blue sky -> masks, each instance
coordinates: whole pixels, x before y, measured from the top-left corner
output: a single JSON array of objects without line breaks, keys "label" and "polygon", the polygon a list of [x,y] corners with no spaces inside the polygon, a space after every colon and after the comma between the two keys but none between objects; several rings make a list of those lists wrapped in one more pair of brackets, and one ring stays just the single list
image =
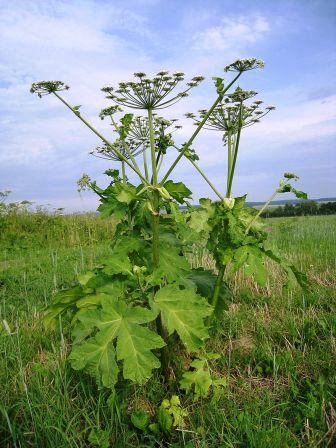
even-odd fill
[{"label": "blue sky", "polygon": [[[112,130],[97,118],[100,109],[108,105],[99,89],[103,85],[129,79],[134,71],[155,72],[160,69],[181,70],[190,76],[203,73],[208,79],[175,108],[167,110],[166,116],[183,119],[183,113],[211,105],[215,94],[210,76],[221,76],[225,65],[238,58],[257,57],[265,61],[265,70],[246,73],[240,83],[241,87],[256,90],[265,103],[277,105],[277,109],[261,123],[246,130],[243,136],[233,194],[240,195],[248,192],[248,200],[264,200],[270,195],[284,171],[293,171],[302,176],[297,187],[306,191],[312,198],[336,196],[336,146],[335,142],[336,94],[335,82],[336,2],[327,0],[263,1],[236,0],[180,1],[147,0],[127,1],[0,1],[0,128],[0,189],[12,189],[12,200],[29,200],[69,210],[94,210],[97,204],[96,198],[89,194],[78,196],[75,182],[85,171],[102,184],[106,182],[101,173],[112,165],[87,154],[99,141],[52,96],[39,99],[29,93],[30,84],[36,80],[61,79],[72,87],[65,95],[72,104],[82,104],[82,113],[108,136]],[[226,156],[218,133],[204,132],[193,145],[200,155],[200,165],[220,190],[225,191]],[[183,180],[194,192],[194,199],[213,194],[185,160],[174,172],[173,178]],[[176,140],[183,143],[193,128],[187,122]]]}]

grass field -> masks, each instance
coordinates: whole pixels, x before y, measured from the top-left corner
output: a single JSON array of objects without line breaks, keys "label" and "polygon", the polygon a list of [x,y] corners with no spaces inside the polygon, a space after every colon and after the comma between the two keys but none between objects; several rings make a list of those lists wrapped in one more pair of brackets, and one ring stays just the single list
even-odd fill
[{"label": "grass field", "polygon": [[[53,217],[41,213],[33,216],[27,214],[0,221],[0,352],[0,447],[7,447],[145,447],[245,447],[252,448],[323,447],[333,446],[336,431],[335,396],[336,372],[335,366],[336,338],[335,302],[336,294],[336,216],[288,218],[268,220],[270,237],[277,247],[308,274],[313,286],[311,295],[303,295],[299,289],[290,293],[281,292],[281,274],[273,267],[271,282],[262,289],[252,282],[244,280],[241,273],[230,279],[237,298],[230,302],[219,326],[219,333],[208,342],[212,350],[221,354],[218,370],[228,381],[221,395],[194,403],[181,392],[183,405],[188,412],[186,429],[174,433],[170,438],[155,440],[153,435],[144,435],[133,428],[129,416],[131,409],[141,406],[150,412],[172,393],[162,388],[156,378],[140,389],[127,384],[115,399],[111,399],[107,391],[98,391],[93,381],[82,373],[74,372],[65,360],[69,349],[67,328],[60,326],[56,333],[44,330],[40,319],[53,291],[75,283],[76,274],[91,268],[109,251],[108,242],[114,230],[113,222],[103,221],[94,215],[83,216]],[[196,248],[190,262],[196,265],[212,266],[212,261],[202,248]]]}]

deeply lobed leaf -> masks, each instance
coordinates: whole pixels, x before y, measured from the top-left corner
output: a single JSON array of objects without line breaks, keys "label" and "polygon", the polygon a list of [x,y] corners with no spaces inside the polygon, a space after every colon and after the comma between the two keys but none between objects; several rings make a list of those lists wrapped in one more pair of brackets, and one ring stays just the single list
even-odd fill
[{"label": "deeply lobed leaf", "polygon": [[180,289],[178,285],[173,284],[165,286],[158,291],[154,298],[154,302],[162,313],[163,319],[169,333],[170,334],[177,332],[180,338],[185,345],[188,351],[195,351],[204,345],[204,341],[209,337],[208,330],[204,323],[204,319],[212,313],[212,308],[205,299],[196,293],[194,289]]}]

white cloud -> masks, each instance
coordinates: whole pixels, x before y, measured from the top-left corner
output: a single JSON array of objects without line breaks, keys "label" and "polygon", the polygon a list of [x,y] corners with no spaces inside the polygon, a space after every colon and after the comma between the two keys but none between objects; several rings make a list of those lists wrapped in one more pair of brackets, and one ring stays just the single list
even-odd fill
[{"label": "white cloud", "polygon": [[249,16],[227,17],[221,19],[220,24],[217,26],[210,27],[203,31],[196,33],[193,37],[193,47],[197,50],[211,51],[212,52],[224,50],[230,50],[233,48],[240,48],[244,47],[248,44],[252,44],[263,37],[270,29],[269,23],[264,16]]},{"label": "white cloud", "polygon": [[[334,120],[336,120],[336,94],[324,100],[313,100],[296,103],[293,100],[293,105],[282,107],[281,106],[274,112],[265,118],[261,123],[250,128],[247,133],[248,137],[255,140],[261,136],[265,146],[272,142],[276,149],[280,147],[283,153],[290,144],[310,141],[317,139],[336,135],[336,129]],[[302,152],[305,153],[305,145],[302,145]]]}]

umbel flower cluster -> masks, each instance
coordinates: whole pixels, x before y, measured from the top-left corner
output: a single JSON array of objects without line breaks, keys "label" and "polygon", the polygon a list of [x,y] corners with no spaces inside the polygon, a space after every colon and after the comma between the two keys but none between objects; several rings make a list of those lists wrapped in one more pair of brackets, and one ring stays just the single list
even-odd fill
[{"label": "umbel flower cluster", "polygon": [[[150,133],[149,126],[148,118],[141,116],[136,116],[132,121],[129,131],[129,135],[137,141],[141,142],[149,146]],[[169,120],[159,116],[156,116],[156,114],[153,114],[153,122],[154,132],[156,136],[161,136],[167,133],[171,134],[182,128],[182,125],[175,124],[177,121],[177,119],[171,119]]]},{"label": "umbel flower cluster", "polygon": [[120,82],[117,89],[111,86],[102,87],[102,91],[108,94],[107,98],[113,100],[115,103],[135,109],[144,109],[148,110],[161,109],[171,106],[188,95],[189,90],[199,85],[204,78],[203,76],[195,76],[187,84],[185,88],[176,93],[175,89],[184,80],[185,76],[183,72],[178,72],[171,74],[167,71],[160,71],[152,78],[148,78],[145,73],[141,72],[134,73],[135,80],[126,82]]},{"label": "umbel flower cluster", "polygon": [[[143,116],[134,116],[131,120],[128,130],[128,134],[126,139],[117,139],[114,143],[109,145],[105,144],[98,146],[89,153],[102,158],[121,161],[121,157],[116,154],[115,149],[117,149],[127,160],[138,155],[150,146],[150,134],[148,118]],[[181,125],[176,124],[177,119],[166,119],[155,114],[153,114],[153,128],[157,144],[160,145],[160,137],[167,139],[171,142],[171,134],[182,128]],[[115,119],[113,116],[118,112],[122,112],[124,110],[119,106],[112,106],[107,108],[102,109],[99,115],[102,120],[109,116],[112,120],[112,124],[117,132],[119,128]],[[161,148],[157,147],[157,151]]]},{"label": "umbel flower cluster", "polygon": [[[226,133],[230,132],[232,134],[237,133],[240,128],[248,127],[260,122],[261,119],[271,111],[275,109],[275,106],[268,106],[262,108],[263,101],[257,100],[247,105],[243,102],[257,95],[257,92],[243,90],[238,87],[234,93],[225,96],[225,97],[213,111],[205,123],[204,128],[210,130],[218,130]],[[192,113],[185,114],[186,117],[194,120],[194,124],[198,126],[200,123],[208,113],[208,109],[201,109],[198,116]]]},{"label": "umbel flower cluster", "polygon": [[136,142],[132,140],[125,141],[118,138],[115,142],[108,145],[105,143],[97,147],[90,152],[90,154],[100,158],[118,161],[122,161],[122,158],[118,154],[118,152],[121,153],[124,158],[129,159],[138,155],[143,152],[145,148],[141,146],[141,144]]},{"label": "umbel flower cluster", "polygon": [[234,72],[238,72],[240,73],[254,69],[260,68],[264,68],[264,63],[265,62],[260,59],[252,58],[248,58],[250,59],[239,59],[228,65],[224,68],[225,73],[229,71]]},{"label": "umbel flower cluster", "polygon": [[[115,150],[116,148],[127,160],[140,154],[150,146],[150,136],[148,118],[141,116],[137,116],[132,119],[132,121],[128,131],[128,135],[126,139],[117,139],[114,143],[109,145],[105,144],[98,146],[89,153],[102,158],[120,161],[122,160],[117,154]],[[179,125],[174,125],[177,119],[168,120],[161,117],[154,117],[154,132],[157,137],[167,137],[171,142],[170,138],[172,133],[183,127]],[[157,138],[158,143],[161,141]],[[169,133],[165,133],[168,129]],[[160,148],[156,148],[157,152]],[[168,128],[173,127],[173,130]]]},{"label": "umbel flower cluster", "polygon": [[[134,116],[132,120],[128,130],[128,135],[135,141],[149,146],[149,136],[150,134],[148,117],[142,116]],[[174,124],[179,120],[175,119],[166,119],[153,113],[153,121],[154,133],[157,135],[161,135],[169,129],[169,133],[173,133],[182,128],[182,125]],[[99,116],[103,121],[107,116],[112,120],[112,124],[116,125],[113,115],[118,112],[122,112],[123,110],[120,106],[116,105],[102,109]]]},{"label": "umbel flower cluster", "polygon": [[68,89],[70,88],[64,82],[60,81],[43,81],[39,82],[36,82],[31,85],[30,93],[37,93],[37,94],[40,98],[45,95],[59,91],[69,90]]}]

